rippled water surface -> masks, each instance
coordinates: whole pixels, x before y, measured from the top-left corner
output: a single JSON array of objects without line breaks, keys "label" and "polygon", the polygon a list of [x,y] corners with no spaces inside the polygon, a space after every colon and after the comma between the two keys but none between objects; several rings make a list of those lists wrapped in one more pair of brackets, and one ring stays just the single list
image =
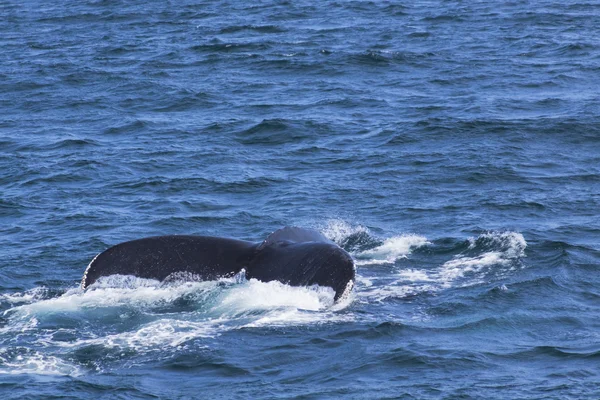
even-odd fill
[{"label": "rippled water surface", "polygon": [[[591,399],[600,393],[600,38],[600,4],[595,1],[426,1],[400,2],[214,1],[208,2],[104,1],[20,2],[0,0],[0,396],[4,398],[246,398]],[[152,235],[175,234],[215,235],[257,241],[286,224],[316,228],[348,251],[356,261],[357,282],[351,297],[335,305],[331,288],[301,288],[234,277],[212,282],[159,282],[128,277],[105,278],[85,292],[77,287],[86,266],[96,254],[119,242]]]}]

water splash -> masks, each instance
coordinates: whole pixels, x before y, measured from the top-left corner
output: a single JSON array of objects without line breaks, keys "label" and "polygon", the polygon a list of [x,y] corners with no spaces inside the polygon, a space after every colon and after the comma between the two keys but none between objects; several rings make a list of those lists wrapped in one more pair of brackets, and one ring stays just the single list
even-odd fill
[{"label": "water splash", "polygon": [[[480,275],[493,266],[510,266],[516,261],[524,257],[527,244],[522,234],[515,232],[490,232],[479,235],[477,238],[469,238],[469,246],[468,251],[477,253],[473,255],[467,255],[461,254],[446,262],[442,265],[438,273],[439,278],[445,287],[449,287],[455,280],[462,278],[468,275]],[[476,278],[473,282],[479,282],[482,280]]]},{"label": "water splash", "polygon": [[394,264],[398,259],[405,258],[415,249],[427,245],[431,244],[425,237],[413,234],[407,234],[405,235],[395,236],[385,240],[381,245],[369,250],[363,251],[357,254],[357,265],[382,264]]},{"label": "water splash", "polygon": [[321,230],[324,236],[341,246],[350,238],[357,235],[366,234],[370,234],[369,229],[359,224],[352,224],[340,219],[332,219],[327,221],[326,225]]}]

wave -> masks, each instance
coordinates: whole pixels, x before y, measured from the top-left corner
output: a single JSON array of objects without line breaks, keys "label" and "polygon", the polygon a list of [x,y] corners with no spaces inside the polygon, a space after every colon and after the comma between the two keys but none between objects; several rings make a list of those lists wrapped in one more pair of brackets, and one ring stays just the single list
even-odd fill
[{"label": "wave", "polygon": [[236,33],[242,31],[252,31],[260,33],[281,33],[287,30],[278,25],[232,25],[220,29],[219,33],[223,34]]},{"label": "wave", "polygon": [[424,62],[436,57],[436,53],[429,52],[392,51],[371,49],[360,53],[352,53],[347,56],[349,62],[352,63],[354,62],[360,64],[371,66],[387,66],[391,64],[412,64]]},{"label": "wave", "polygon": [[329,131],[329,128],[325,128],[318,123],[311,121],[302,121],[283,119],[266,119],[246,129],[236,133],[236,138],[241,144],[248,145],[282,145],[292,143],[299,143],[311,138],[317,133],[324,130]]},{"label": "wave", "polygon": [[258,42],[224,42],[217,39],[214,39],[209,42],[195,45],[190,47],[189,50],[200,53],[206,54],[232,53],[237,52],[258,52],[270,49],[275,43],[266,41]]},{"label": "wave", "polygon": [[452,282],[469,274],[473,275],[484,271],[484,269],[495,266],[509,266],[525,256],[525,250],[527,244],[522,234],[514,232],[489,232],[481,235],[476,238],[469,238],[469,243],[468,253],[476,252],[476,255],[467,255],[461,254],[446,262],[442,265],[439,271],[439,276],[444,285],[447,286]]},{"label": "wave", "polygon": [[69,139],[60,140],[54,143],[47,147],[48,149],[57,150],[63,149],[70,150],[76,150],[82,148],[88,147],[90,146],[97,147],[101,145],[98,141],[90,139],[79,139],[71,138]]},{"label": "wave", "polygon": [[339,245],[354,256],[357,265],[388,264],[392,264],[400,258],[404,258],[408,255],[415,249],[426,245],[431,244],[424,236],[413,234],[404,234],[381,240],[373,236],[367,227],[360,225],[353,225],[338,219],[327,221],[327,225],[322,230],[325,236]]},{"label": "wave", "polygon": [[[357,297],[362,301],[371,301],[380,302],[385,300],[441,291],[456,286],[472,286],[500,277],[520,266],[528,243],[521,233],[508,231],[491,231],[458,242],[454,239],[442,239],[431,241],[424,236],[416,234],[403,234],[381,239],[372,234],[368,228],[362,225],[353,225],[339,219],[329,220],[322,230],[325,235],[351,253],[357,267]],[[436,265],[423,258],[423,254],[428,254],[433,261],[450,256],[452,258]],[[419,251],[419,260],[411,260],[411,255],[418,249],[428,249],[424,252]]]},{"label": "wave", "polygon": [[526,360],[535,357],[547,357],[557,359],[596,359],[600,358],[600,349],[596,346],[589,346],[586,348],[567,348],[555,346],[534,346],[524,350],[508,353],[490,354],[496,357],[505,358],[512,360]]}]

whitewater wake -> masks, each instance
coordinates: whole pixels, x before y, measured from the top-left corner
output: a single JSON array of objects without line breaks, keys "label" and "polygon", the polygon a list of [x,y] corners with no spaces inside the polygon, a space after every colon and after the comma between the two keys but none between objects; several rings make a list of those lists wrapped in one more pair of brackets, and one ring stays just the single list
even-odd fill
[{"label": "whitewater wake", "polygon": [[[292,287],[279,282],[262,282],[252,279],[246,280],[243,272],[233,277],[207,282],[159,281],[119,275],[102,278],[85,290],[75,287],[59,292],[40,287],[25,291],[0,295],[3,323],[0,327],[0,373],[27,373],[76,376],[85,372],[83,367],[72,361],[72,352],[84,352],[99,348],[118,359],[132,353],[140,355],[168,351],[175,352],[209,346],[211,341],[232,330],[247,329],[277,329],[290,327],[357,322],[370,317],[355,311],[364,303],[375,304],[409,296],[438,292],[449,288],[479,284],[500,273],[508,273],[519,266],[527,245],[523,235],[515,232],[489,232],[467,239],[468,243],[441,263],[428,265],[426,255],[436,251],[436,241],[414,233],[408,233],[379,238],[363,226],[333,219],[321,231],[329,238],[350,252],[356,262],[357,276],[353,291],[350,286],[341,301],[334,303],[334,291],[327,287]],[[85,368],[101,369],[101,365],[89,366]],[[415,254],[420,261],[412,265]]]}]

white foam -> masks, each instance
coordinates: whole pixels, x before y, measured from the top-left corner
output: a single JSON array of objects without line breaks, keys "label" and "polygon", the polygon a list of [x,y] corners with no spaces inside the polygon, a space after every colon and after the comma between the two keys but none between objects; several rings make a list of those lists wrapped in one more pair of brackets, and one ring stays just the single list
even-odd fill
[{"label": "white foam", "polygon": [[243,326],[243,328],[272,327],[284,327],[308,325],[318,325],[353,321],[356,318],[351,314],[345,314],[332,312],[332,311],[315,314],[314,312],[303,311],[291,309],[287,309],[279,312],[270,312],[263,316]]},{"label": "white foam", "polygon": [[482,242],[496,247],[500,247],[502,252],[509,258],[525,257],[524,251],[527,247],[527,243],[522,233],[506,231],[507,232],[490,232],[479,235],[477,238],[469,238],[470,244],[470,249],[474,248],[477,244]]},{"label": "white foam", "polygon": [[216,320],[200,321],[189,321],[173,319],[161,319],[144,325],[137,330],[110,335],[105,337],[78,341],[77,346],[93,344],[101,344],[108,347],[114,347],[135,349],[137,352],[142,353],[167,346],[172,347],[179,347],[188,341],[199,338],[207,338],[216,336],[221,331],[217,328],[221,321]]},{"label": "white foam", "polygon": [[458,268],[464,268],[483,267],[496,264],[505,264],[510,260],[503,258],[502,252],[488,252],[475,257],[458,257],[443,264],[443,267],[450,270]]},{"label": "white foam", "polygon": [[[72,289],[58,297],[16,307],[10,310],[14,312],[25,312],[30,314],[64,312],[74,312],[92,308],[116,307],[121,306],[146,307],[159,303],[170,302],[187,294],[197,294],[203,291],[207,291],[216,288],[217,282],[188,282],[177,285],[162,286],[156,281],[148,280],[132,277],[111,276],[105,280],[101,280],[85,291],[79,288]],[[121,280],[122,285],[114,286]]]},{"label": "white foam", "polygon": [[319,311],[332,306],[335,293],[330,287],[320,287],[316,285],[309,287],[293,287],[277,281],[266,282],[262,282],[255,279],[250,280],[224,293],[220,300],[213,309],[216,312],[228,315],[234,314],[242,314],[250,311],[263,310],[267,310],[277,308],[291,308],[303,310]]},{"label": "white foam", "polygon": [[388,264],[395,263],[398,259],[407,257],[414,249],[431,244],[424,236],[412,234],[403,234],[405,235],[395,236],[385,240],[383,244],[373,249],[364,251],[357,255],[357,265],[380,264]]},{"label": "white foam", "polygon": [[[401,298],[418,293],[420,291],[429,289],[423,284],[418,284],[407,276],[404,272],[383,277],[366,276],[357,275],[356,280],[356,289],[353,294],[359,303],[381,302],[389,298]],[[415,275],[421,278],[421,274],[415,272]]]},{"label": "white foam", "polygon": [[333,304],[334,290],[317,286],[307,287],[292,287],[275,281],[266,283],[252,279],[239,284],[220,289],[212,307],[202,312],[195,312],[179,316],[188,318],[186,320],[165,318],[148,323],[136,330],[92,339],[78,341],[75,346],[94,344],[101,344],[108,347],[131,348],[139,352],[148,352],[157,348],[172,347],[177,348],[194,339],[215,337],[226,331],[243,327],[286,326],[320,323],[336,320],[334,313],[329,309]]},{"label": "white foam", "polygon": [[428,275],[426,271],[419,270],[413,269],[406,269],[399,271],[396,275],[402,279],[415,282],[422,281],[432,281],[433,279]]},{"label": "white foam", "polygon": [[[450,286],[452,282],[469,274],[475,274],[493,266],[504,266],[509,265],[515,260],[519,258],[525,257],[525,249],[527,245],[526,241],[522,234],[515,232],[491,232],[480,235],[476,238],[469,238],[469,249],[473,250],[479,245],[493,248],[499,250],[488,251],[476,256],[470,257],[459,255],[443,264],[438,273],[439,278],[445,287]],[[474,283],[481,281],[475,280]]]},{"label": "white foam", "polygon": [[[115,276],[100,280],[86,290],[71,289],[59,297],[16,306],[6,312],[9,316],[9,323],[0,330],[0,334],[9,335],[32,331],[36,336],[36,343],[45,347],[77,348],[90,345],[133,349],[140,353],[148,352],[167,347],[177,348],[194,339],[215,337],[228,330],[249,326],[291,326],[336,321],[344,317],[336,313],[351,303],[350,290],[348,296],[350,302],[339,302],[333,309],[335,292],[330,287],[292,287],[276,281],[264,283],[253,279],[247,281],[239,276],[214,282],[171,282],[166,285],[155,281],[123,276]],[[37,331],[38,319],[45,320],[52,314],[68,315],[72,313],[85,320],[91,314],[95,320],[99,314],[89,312],[95,310],[110,317],[117,315],[121,317],[129,315],[131,309],[146,316],[142,319],[151,321],[123,332],[98,335],[95,331],[75,333],[81,339],[74,341],[56,341],[51,334],[45,335]],[[157,314],[152,307],[168,305],[181,298],[198,303],[199,307],[170,314]]]},{"label": "white foam", "polygon": [[12,304],[26,303],[30,303],[41,299],[45,296],[47,292],[47,288],[43,287],[38,287],[31,289],[24,292],[18,292],[7,294],[0,294],[0,301],[6,301]]},{"label": "white foam", "polygon": [[395,280],[382,286],[373,286],[357,292],[357,297],[368,301],[369,302],[381,302],[390,298],[401,298],[426,292],[432,292],[437,290],[436,286],[431,284],[417,284],[403,280]]},{"label": "white foam", "polygon": [[498,252],[490,252],[474,257],[459,257],[444,263],[440,269],[439,274],[440,278],[446,286],[456,279],[464,277],[466,274],[478,272],[488,266],[499,264],[506,264],[509,260],[502,258],[502,253]]},{"label": "white foam", "polygon": [[80,376],[84,373],[79,367],[69,363],[55,356],[42,354],[36,351],[31,351],[27,354],[23,355],[18,355],[9,359],[4,354],[0,354],[0,374],[12,374],[10,375],[23,374]]},{"label": "white foam", "polygon": [[[436,268],[429,268],[425,270],[419,270],[410,268],[401,270],[386,277],[367,277],[357,276],[358,291],[356,295],[359,300],[375,301],[379,302],[389,298],[400,298],[417,294],[423,292],[435,292],[454,286],[459,279],[462,286],[475,284],[483,282],[487,273],[495,267],[512,270],[516,260],[525,257],[526,241],[522,234],[515,232],[489,232],[470,239],[469,251],[473,251],[479,247],[483,249],[482,253],[468,256],[460,254]],[[386,240],[382,246],[361,254],[361,256],[367,254],[374,258],[357,261],[358,265],[393,263],[399,257],[407,256],[414,247],[430,244],[424,237],[415,235],[396,237]],[[381,260],[382,255],[388,257]]]},{"label": "white foam", "polygon": [[[292,287],[276,281],[265,283],[251,279],[250,281],[235,290],[220,302],[218,308],[227,307],[239,315],[252,311],[261,310],[266,312],[256,319],[243,325],[244,328],[251,327],[278,327],[332,323],[353,320],[352,316],[348,314],[342,314],[338,312],[351,304],[354,297],[352,289],[353,284],[349,284],[340,300],[334,304],[335,293],[333,289],[316,285],[309,287]],[[229,311],[223,310],[223,314],[227,315]]]}]

